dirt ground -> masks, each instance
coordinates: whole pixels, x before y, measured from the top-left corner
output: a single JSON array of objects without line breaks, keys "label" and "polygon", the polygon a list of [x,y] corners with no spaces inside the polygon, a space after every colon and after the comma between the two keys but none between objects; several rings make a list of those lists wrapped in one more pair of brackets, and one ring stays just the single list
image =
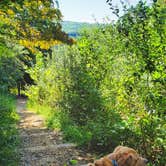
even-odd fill
[{"label": "dirt ground", "polygon": [[75,144],[70,143],[66,143],[63,139],[63,135],[60,131],[52,130],[47,129],[44,124],[44,119],[42,116],[38,115],[37,114],[26,109],[26,99],[21,98],[17,100],[17,111],[20,117],[20,121],[18,126],[19,130],[20,138],[21,144],[20,142],[20,147],[19,151],[20,155],[20,166],[69,166],[73,165],[78,166],[83,166],[87,165],[87,163],[93,160],[91,155],[82,151],[82,150],[78,149]]}]

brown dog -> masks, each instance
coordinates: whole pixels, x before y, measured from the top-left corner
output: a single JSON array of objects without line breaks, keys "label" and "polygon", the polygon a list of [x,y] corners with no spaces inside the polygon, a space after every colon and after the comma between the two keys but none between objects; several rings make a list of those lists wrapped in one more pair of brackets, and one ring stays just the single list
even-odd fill
[{"label": "brown dog", "polygon": [[88,164],[88,166],[145,166],[148,162],[148,160],[144,158],[140,157],[140,156],[134,149],[123,146],[119,146],[113,151],[114,152],[110,154],[98,160],[97,160],[92,164]]}]

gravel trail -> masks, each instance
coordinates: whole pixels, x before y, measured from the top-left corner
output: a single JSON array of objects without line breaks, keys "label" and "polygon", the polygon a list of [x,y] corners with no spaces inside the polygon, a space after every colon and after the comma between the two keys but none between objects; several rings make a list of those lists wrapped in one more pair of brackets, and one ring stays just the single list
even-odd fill
[{"label": "gravel trail", "polygon": [[19,151],[20,155],[20,162],[19,166],[85,166],[88,162],[92,160],[92,155],[88,154],[77,148],[75,144],[69,143],[64,142],[62,133],[60,131],[50,130],[45,127],[44,123],[44,119],[42,116],[38,115],[37,114],[26,109],[26,99],[21,98],[17,100],[17,111],[20,117],[20,121],[18,126],[19,130],[20,138],[21,144],[20,142],[20,147]]}]

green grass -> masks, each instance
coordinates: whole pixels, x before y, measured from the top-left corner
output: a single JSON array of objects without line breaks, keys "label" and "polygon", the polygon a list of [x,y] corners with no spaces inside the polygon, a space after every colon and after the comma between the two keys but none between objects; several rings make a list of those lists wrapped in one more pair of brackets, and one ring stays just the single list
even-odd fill
[{"label": "green grass", "polygon": [[16,124],[17,124],[19,118],[15,111],[16,109],[16,100],[12,97],[8,95],[0,93],[0,165],[15,166],[19,165],[18,164],[17,145],[18,147],[18,132],[16,128]]}]

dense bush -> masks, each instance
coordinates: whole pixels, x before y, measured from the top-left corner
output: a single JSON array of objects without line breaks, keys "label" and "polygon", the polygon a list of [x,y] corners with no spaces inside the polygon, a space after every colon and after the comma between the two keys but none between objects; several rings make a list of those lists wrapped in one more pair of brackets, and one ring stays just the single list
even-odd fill
[{"label": "dense bush", "polygon": [[0,165],[9,165],[14,166],[18,165],[18,161],[16,149],[18,141],[17,134],[16,125],[18,118],[15,111],[15,102],[14,98],[8,95],[3,95],[5,94],[0,93]]},{"label": "dense bush", "polygon": [[58,113],[61,128],[64,132],[66,139],[74,141],[81,145],[85,145],[88,147],[104,152],[112,150],[115,146],[122,144],[133,147],[138,150],[148,158],[151,162],[157,166],[165,164],[166,146],[166,136],[165,115],[166,95],[165,91],[166,87],[165,63],[165,58],[164,41],[165,31],[163,22],[157,23],[161,19],[164,8],[154,4],[151,8],[140,2],[136,7],[128,10],[125,15],[121,17],[115,25],[107,25],[82,34],[82,37],[77,41],[77,45],[71,47],[63,46],[56,47],[53,51],[52,57],[44,61],[41,54],[37,54],[37,64],[29,72],[35,81],[35,85],[31,86],[27,92],[31,105],[48,106],[50,111],[49,126],[53,125],[53,121]]},{"label": "dense bush", "polygon": [[[23,63],[21,61],[18,57],[19,53],[21,54],[22,46],[21,48],[16,45],[12,48],[13,47],[9,44],[10,43],[6,44],[0,42],[0,86],[0,91],[5,93],[10,91],[12,89],[17,88],[20,81],[23,80],[24,71],[23,67]],[[24,57],[25,59],[25,56]]]}]

